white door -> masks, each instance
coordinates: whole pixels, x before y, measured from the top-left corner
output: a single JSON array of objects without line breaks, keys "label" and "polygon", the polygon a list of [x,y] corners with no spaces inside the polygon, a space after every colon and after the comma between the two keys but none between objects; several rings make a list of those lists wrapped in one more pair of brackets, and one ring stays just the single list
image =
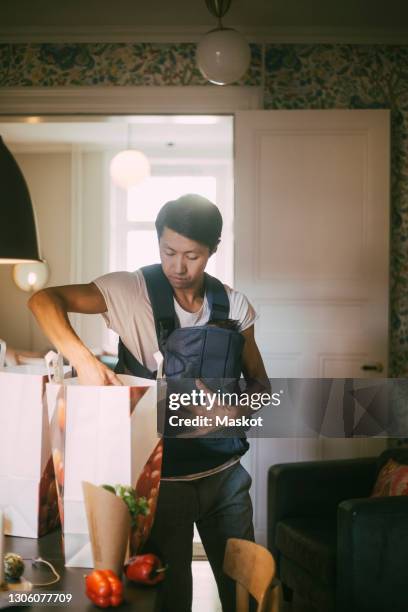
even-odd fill
[{"label": "white door", "polygon": [[[246,111],[236,113],[235,138],[235,286],[249,297],[260,316],[256,326],[256,337],[270,377],[349,377],[386,376],[388,343],[389,193],[389,112],[384,110]],[[319,440],[270,439],[253,441],[248,463],[254,477],[253,494],[258,541],[265,541],[267,470],[270,465],[286,461],[377,453],[385,445],[383,440],[352,443],[348,440]]]}]

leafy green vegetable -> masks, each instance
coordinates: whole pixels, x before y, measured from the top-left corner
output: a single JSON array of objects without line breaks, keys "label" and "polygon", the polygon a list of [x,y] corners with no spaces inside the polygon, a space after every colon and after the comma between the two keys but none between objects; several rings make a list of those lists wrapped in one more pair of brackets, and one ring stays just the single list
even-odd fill
[{"label": "leafy green vegetable", "polygon": [[146,497],[137,497],[136,492],[132,487],[118,484],[114,486],[105,484],[101,486],[108,491],[120,497],[124,501],[128,508],[130,514],[132,527],[136,526],[137,517],[140,515],[149,515],[150,511]]}]

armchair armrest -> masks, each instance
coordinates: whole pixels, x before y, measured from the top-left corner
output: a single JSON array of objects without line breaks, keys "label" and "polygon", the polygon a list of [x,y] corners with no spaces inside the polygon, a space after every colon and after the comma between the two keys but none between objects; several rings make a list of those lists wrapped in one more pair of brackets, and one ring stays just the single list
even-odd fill
[{"label": "armchair armrest", "polygon": [[373,612],[382,612],[387,609],[396,612],[405,612],[408,608],[408,593],[406,586],[408,559],[408,496],[359,499],[351,499],[340,504],[338,510],[337,563],[337,609],[341,610],[346,609],[350,612],[369,610]]},{"label": "armchair armrest", "polygon": [[369,496],[376,476],[376,457],[372,458],[303,462],[280,464],[270,467],[268,475],[268,546],[271,551],[277,553],[274,545],[275,537],[275,531],[277,523],[284,518],[307,516],[335,516],[338,504],[347,498]]}]

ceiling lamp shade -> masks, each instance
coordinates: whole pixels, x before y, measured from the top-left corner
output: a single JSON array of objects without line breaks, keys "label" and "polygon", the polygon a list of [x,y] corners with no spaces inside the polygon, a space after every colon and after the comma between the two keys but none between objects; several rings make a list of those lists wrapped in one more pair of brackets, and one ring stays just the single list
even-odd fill
[{"label": "ceiling lamp shade", "polygon": [[197,47],[196,59],[198,67],[203,76],[209,81],[218,85],[226,85],[234,82],[240,79],[247,71],[250,64],[251,54],[249,44],[242,34],[235,30],[230,28],[224,28],[220,19],[227,13],[232,0],[206,0],[207,7],[211,13],[218,19],[218,27],[204,35]]},{"label": "ceiling lamp shade", "polygon": [[124,189],[128,189],[138,184],[150,175],[150,164],[148,159],[142,152],[131,149],[127,149],[118,153],[112,160],[110,166],[110,174],[113,182],[118,186]]},{"label": "ceiling lamp shade", "polygon": [[0,264],[12,264],[40,260],[34,212],[26,181],[16,161],[0,137]]}]

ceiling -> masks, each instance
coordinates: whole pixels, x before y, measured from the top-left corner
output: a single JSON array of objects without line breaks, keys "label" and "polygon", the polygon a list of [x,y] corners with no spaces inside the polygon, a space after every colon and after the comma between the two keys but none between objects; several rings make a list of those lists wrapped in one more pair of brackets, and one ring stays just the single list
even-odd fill
[{"label": "ceiling", "polygon": [[[203,32],[214,26],[215,20],[208,12],[204,0],[116,0],[70,0],[66,2],[51,0],[1,0],[1,32],[17,32],[22,28],[46,28],[50,31],[65,31],[70,28],[74,33],[74,28],[135,28],[141,32],[145,29],[148,37],[149,28],[169,32],[185,28]],[[408,26],[408,1],[402,0],[232,0],[231,8],[224,21],[226,25],[238,26],[247,31],[276,31],[288,29],[313,29],[328,30],[349,28],[354,30],[372,28],[383,30],[403,29]]]}]

